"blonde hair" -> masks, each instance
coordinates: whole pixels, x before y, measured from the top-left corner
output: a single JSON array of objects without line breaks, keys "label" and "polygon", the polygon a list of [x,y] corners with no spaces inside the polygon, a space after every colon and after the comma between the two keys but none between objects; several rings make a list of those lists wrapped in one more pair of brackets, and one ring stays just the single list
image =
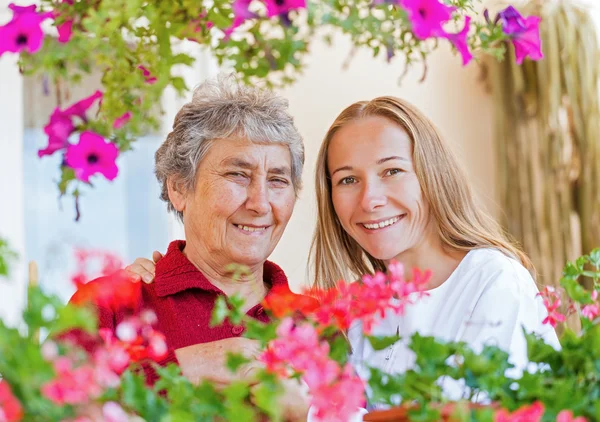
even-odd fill
[{"label": "blonde hair", "polygon": [[527,255],[511,242],[496,221],[477,204],[467,179],[454,155],[448,147],[431,121],[414,106],[398,98],[386,96],[355,103],[343,110],[330,127],[321,146],[316,165],[317,222],[310,253],[316,287],[325,288],[334,287],[339,280],[351,281],[362,275],[385,270],[384,262],[371,256],[350,236],[346,233],[338,219],[332,202],[331,181],[328,171],[327,153],[331,140],[340,128],[349,123],[365,117],[380,116],[400,125],[408,134],[413,143],[413,159],[415,172],[443,246],[454,251],[468,251],[479,248],[494,248],[517,260],[533,274],[533,266]]}]

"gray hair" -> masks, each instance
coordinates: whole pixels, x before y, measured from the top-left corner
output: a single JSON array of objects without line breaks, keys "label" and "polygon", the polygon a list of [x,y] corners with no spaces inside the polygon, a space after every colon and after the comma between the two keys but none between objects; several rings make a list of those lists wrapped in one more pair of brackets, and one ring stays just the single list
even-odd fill
[{"label": "gray hair", "polygon": [[242,85],[232,76],[221,76],[216,79],[207,81],[198,86],[194,91],[192,100],[181,108],[174,120],[173,129],[155,154],[155,174],[161,186],[161,199],[167,203],[169,211],[174,211],[181,220],[184,215],[175,209],[169,199],[167,183],[169,177],[175,176],[185,191],[191,191],[195,188],[196,172],[200,162],[207,154],[211,146],[220,139],[225,139],[238,136],[257,143],[271,143],[287,145],[291,154],[291,162],[292,182],[297,196],[302,186],[301,176],[304,162],[304,147],[302,138],[288,112],[288,100],[270,91]]}]

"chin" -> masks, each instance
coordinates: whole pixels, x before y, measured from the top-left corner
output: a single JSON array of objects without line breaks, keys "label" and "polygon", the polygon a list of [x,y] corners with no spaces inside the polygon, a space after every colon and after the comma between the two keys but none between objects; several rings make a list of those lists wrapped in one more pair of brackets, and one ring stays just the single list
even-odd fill
[{"label": "chin", "polygon": [[379,260],[388,261],[393,259],[402,252],[397,247],[391,248],[393,247],[387,247],[380,245],[375,245],[365,249],[372,257]]}]

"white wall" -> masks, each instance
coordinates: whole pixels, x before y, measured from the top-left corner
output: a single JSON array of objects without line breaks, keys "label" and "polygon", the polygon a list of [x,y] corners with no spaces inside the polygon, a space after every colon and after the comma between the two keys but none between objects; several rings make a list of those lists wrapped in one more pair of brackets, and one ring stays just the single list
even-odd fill
[{"label": "white wall", "polygon": [[[17,56],[6,54],[0,58],[0,237],[5,237],[20,257],[24,256],[25,246],[22,175],[23,171],[23,100],[22,91],[23,81],[16,65]],[[10,324],[16,322],[16,316],[24,304],[26,288],[26,282],[25,263],[21,259],[13,268],[12,276],[7,280],[0,278],[0,318]],[[0,25],[11,19],[7,7],[11,0],[0,0]]]},{"label": "white wall", "polygon": [[474,62],[465,68],[461,67],[461,60],[444,46],[429,58],[427,79],[421,84],[422,67],[415,65],[399,86],[398,79],[404,68],[404,63],[398,58],[388,65],[383,57],[374,60],[367,51],[359,52],[354,58],[348,71],[341,70],[350,48],[349,43],[339,36],[333,49],[321,43],[315,44],[308,59],[308,69],[296,84],[282,92],[290,101],[291,111],[304,138],[306,147],[305,187],[289,226],[272,258],[286,270],[293,286],[300,287],[305,281],[307,256],[315,217],[313,165],[322,139],[329,126],[342,109],[356,101],[369,99],[383,95],[399,96],[415,104],[434,121],[461,159],[482,200],[491,212],[496,214],[495,197],[496,193],[494,152],[492,137],[491,99],[485,91],[483,84],[478,81],[480,69]]}]

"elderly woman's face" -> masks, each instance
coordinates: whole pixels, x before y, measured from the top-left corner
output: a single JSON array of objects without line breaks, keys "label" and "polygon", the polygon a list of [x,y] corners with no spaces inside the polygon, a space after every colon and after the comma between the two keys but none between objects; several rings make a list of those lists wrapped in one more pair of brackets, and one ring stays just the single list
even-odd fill
[{"label": "elderly woman's face", "polygon": [[295,192],[291,176],[291,155],[288,147],[284,145],[266,144],[255,144],[245,140],[233,139],[217,140],[200,164],[197,173],[195,190],[186,194],[183,206],[184,222],[188,246],[199,248],[213,260],[224,265],[234,263],[251,266],[264,262],[272,252],[280,239],[291,216],[295,202]]}]

